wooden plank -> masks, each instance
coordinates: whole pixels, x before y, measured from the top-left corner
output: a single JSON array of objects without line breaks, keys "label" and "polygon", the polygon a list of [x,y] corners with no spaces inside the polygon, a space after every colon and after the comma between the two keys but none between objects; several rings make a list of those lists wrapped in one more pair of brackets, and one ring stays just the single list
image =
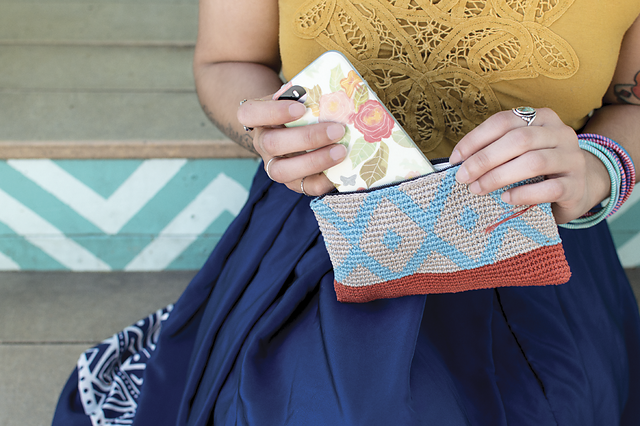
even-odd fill
[{"label": "wooden plank", "polygon": [[[114,3],[121,4],[179,4],[198,5],[198,0],[101,0],[100,3],[105,4],[110,4]],[[16,3],[25,4],[66,4],[70,3],[83,4],[95,4],[96,0],[0,0],[0,5]]]},{"label": "wooden plank", "polygon": [[72,90],[84,91],[89,90],[150,90],[194,92],[194,86],[192,70],[193,47],[135,47],[41,46],[0,46],[0,63],[2,67],[0,74],[0,89],[27,89],[31,91]]},{"label": "wooden plank", "polygon": [[[5,320],[0,323],[0,343],[15,342],[35,342],[66,343],[99,341],[163,307],[175,301],[194,275],[195,271],[133,272],[111,272],[107,274],[91,272],[22,272],[0,272],[0,308]],[[34,316],[32,312],[42,312],[42,316]],[[123,293],[129,296],[123,301]],[[25,423],[33,426],[39,423]],[[119,315],[112,315],[116,310]]]},{"label": "wooden plank", "polygon": [[197,32],[197,4],[114,3],[27,3],[2,3],[0,18],[0,44],[45,42],[50,43],[106,42],[111,43],[144,42],[177,42],[194,44]]},{"label": "wooden plank", "polygon": [[0,92],[0,140],[25,140],[29,141],[72,140],[216,140],[226,138],[208,119],[202,111],[195,93],[98,92],[36,92],[4,90]]},{"label": "wooden plank", "polygon": [[0,159],[33,159],[38,158],[61,159],[139,159],[162,158],[255,158],[255,155],[228,139],[214,140],[127,140],[91,141],[0,141]]}]

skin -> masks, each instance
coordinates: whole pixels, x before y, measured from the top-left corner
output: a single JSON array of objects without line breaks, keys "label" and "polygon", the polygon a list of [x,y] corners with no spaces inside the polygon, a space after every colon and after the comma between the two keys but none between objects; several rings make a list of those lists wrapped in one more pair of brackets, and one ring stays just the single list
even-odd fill
[{"label": "skin", "polygon": [[[271,178],[300,193],[303,177],[305,193],[318,196],[334,188],[322,172],[346,157],[346,149],[337,143],[344,135],[344,126],[332,122],[287,129],[283,124],[300,118],[304,113],[304,106],[294,101],[272,101],[271,96],[283,85],[278,76],[280,61],[278,46],[278,0],[200,0],[200,22],[194,62],[194,74],[199,98],[205,112],[218,127],[239,144],[261,156],[265,165],[273,158],[268,171]],[[610,191],[610,179],[604,166],[595,156],[579,148],[576,132],[564,124],[551,109],[539,109],[531,126],[510,111],[499,112],[470,132],[458,143],[451,157],[452,162],[464,161],[456,177],[460,182],[468,184],[471,192],[484,194],[527,178],[544,175],[544,182],[517,187],[504,193],[503,200],[511,204],[522,205],[550,202],[557,222],[565,223],[581,216],[607,197]],[[624,38],[616,71],[604,100],[605,106],[597,110],[583,131],[607,136],[625,147],[636,164],[640,164],[640,105],[631,104],[617,94],[621,85],[635,85],[635,79],[640,70],[640,56],[633,53],[640,51],[640,19],[637,19]],[[252,132],[245,132],[242,125],[255,128]],[[249,100],[239,107],[241,99]]]}]

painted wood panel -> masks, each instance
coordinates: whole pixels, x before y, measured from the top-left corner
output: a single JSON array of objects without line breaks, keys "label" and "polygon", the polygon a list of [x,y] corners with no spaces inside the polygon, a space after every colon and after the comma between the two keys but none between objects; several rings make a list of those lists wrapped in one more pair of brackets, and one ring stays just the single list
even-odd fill
[{"label": "painted wood panel", "polygon": [[253,175],[258,164],[257,160],[198,160],[176,159],[126,160],[56,160],[0,160],[0,270],[67,270],[82,271],[196,269],[200,267],[245,202]]}]

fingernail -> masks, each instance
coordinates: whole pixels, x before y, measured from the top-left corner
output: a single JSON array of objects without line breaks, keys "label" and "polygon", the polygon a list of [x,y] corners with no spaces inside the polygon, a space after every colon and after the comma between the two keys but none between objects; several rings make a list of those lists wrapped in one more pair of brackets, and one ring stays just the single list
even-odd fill
[{"label": "fingernail", "polygon": [[456,149],[454,149],[450,156],[449,161],[451,164],[455,164],[459,163],[462,159],[462,157],[458,150]]},{"label": "fingernail", "polygon": [[346,156],[347,152],[346,147],[340,144],[337,144],[337,145],[330,149],[330,157],[335,161],[341,160]]},{"label": "fingernail", "polygon": [[456,180],[460,183],[466,183],[469,179],[469,175],[464,166],[461,166],[456,174]]},{"label": "fingernail", "polygon": [[506,203],[511,204],[511,197],[509,193],[507,192],[503,192],[501,195],[501,197],[502,201]]},{"label": "fingernail", "polygon": [[289,112],[291,116],[296,118],[300,117],[305,114],[306,111],[306,107],[302,104],[297,102],[292,104],[291,104],[289,108]]},{"label": "fingernail", "polygon": [[328,126],[326,131],[328,136],[330,140],[335,141],[342,139],[345,133],[345,129],[343,125],[337,124],[333,124],[329,126]]},{"label": "fingernail", "polygon": [[477,182],[473,182],[470,186],[469,184],[469,191],[474,194],[480,194],[481,192],[481,188],[480,184],[476,181]]}]

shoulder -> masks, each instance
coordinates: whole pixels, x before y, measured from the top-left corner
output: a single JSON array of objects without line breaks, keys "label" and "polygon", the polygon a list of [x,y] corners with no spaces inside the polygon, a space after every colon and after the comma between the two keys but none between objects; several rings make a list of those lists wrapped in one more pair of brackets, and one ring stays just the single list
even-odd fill
[{"label": "shoulder", "polygon": [[264,65],[274,68],[279,68],[278,29],[278,0],[201,0],[199,8],[198,35],[194,62],[197,64],[223,62],[250,62]]}]

